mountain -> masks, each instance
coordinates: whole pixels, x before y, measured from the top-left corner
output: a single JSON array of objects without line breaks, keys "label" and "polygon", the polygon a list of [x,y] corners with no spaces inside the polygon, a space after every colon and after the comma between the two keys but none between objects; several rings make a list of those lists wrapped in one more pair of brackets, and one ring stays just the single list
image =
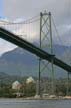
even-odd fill
[{"label": "mountain", "polygon": [[27,77],[23,77],[12,75],[8,75],[7,73],[1,72],[0,73],[0,86],[7,85],[9,85],[10,83],[10,85],[15,81],[17,80],[21,82],[22,84],[26,78]]},{"label": "mountain", "polygon": [[[34,55],[25,50],[20,48],[17,48],[13,50],[5,53],[0,57],[0,72],[3,72],[9,75],[13,75],[24,76],[32,76],[30,75],[34,76],[37,76],[38,74],[38,66],[39,68],[38,62],[39,64],[38,59],[39,58]],[[71,51],[71,45],[69,48],[68,46],[54,45],[54,48],[55,56],[63,60],[64,62],[64,60],[67,61],[68,56],[67,58],[67,54],[66,56],[64,51],[69,49],[69,51]],[[56,67],[56,71],[59,72],[64,71],[61,69]],[[70,57],[69,58],[71,58],[71,53],[70,53]],[[57,75],[61,75],[59,74],[61,73],[57,74]],[[43,73],[42,73],[43,75],[45,74]],[[64,59],[65,57],[66,59]],[[46,71],[45,73],[47,73]]]},{"label": "mountain", "polygon": [[[17,48],[13,50],[5,53],[0,57],[0,71],[3,72],[4,72],[11,75],[22,75],[20,76],[24,75],[22,76],[31,75],[32,72],[33,76],[35,71],[36,71],[38,61],[37,60],[38,58],[34,55],[20,48]],[[33,71],[34,68],[34,73]]]}]

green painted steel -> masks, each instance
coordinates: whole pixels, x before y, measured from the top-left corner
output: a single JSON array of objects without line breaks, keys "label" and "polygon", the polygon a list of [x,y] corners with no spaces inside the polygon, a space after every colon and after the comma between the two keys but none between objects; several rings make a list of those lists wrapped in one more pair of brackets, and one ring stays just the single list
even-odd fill
[{"label": "green painted steel", "polygon": [[52,58],[53,60],[53,64],[55,64],[55,65],[60,67],[65,70],[69,72],[71,72],[71,66],[67,64],[55,57],[55,56],[48,53],[37,47],[30,43],[18,36],[8,31],[3,28],[0,27],[0,38],[1,38],[10,42],[28,51],[43,59],[48,60],[46,61],[52,62]]}]

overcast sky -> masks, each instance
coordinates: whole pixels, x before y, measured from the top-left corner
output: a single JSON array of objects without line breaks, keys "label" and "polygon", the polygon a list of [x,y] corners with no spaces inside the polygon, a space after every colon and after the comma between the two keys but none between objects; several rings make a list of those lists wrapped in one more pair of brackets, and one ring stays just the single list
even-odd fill
[{"label": "overcast sky", "polygon": [[71,10],[71,0],[4,0],[3,11],[4,9],[4,15],[9,18],[12,19],[20,18],[21,17],[25,17],[27,18],[35,15],[42,11],[47,10],[47,11],[51,11],[52,15],[56,18],[54,19],[60,23],[64,23],[63,24],[67,23],[67,24],[69,23],[70,25]]},{"label": "overcast sky", "polygon": [[2,7],[3,5],[2,0],[0,0],[0,16],[2,16],[3,12]]},{"label": "overcast sky", "polygon": [[[53,17],[54,17],[55,22],[60,34],[60,35],[64,36],[65,35],[64,39],[66,39],[67,35],[66,37],[65,32],[66,34],[70,35],[71,33],[71,0],[0,0],[0,6],[1,4],[0,8],[1,14],[0,14],[3,18],[4,17],[9,20],[13,20],[22,19],[22,18],[27,19],[32,17],[40,13],[40,12],[44,12],[42,11],[47,10],[49,13],[49,11],[51,12]],[[5,40],[4,43],[5,44],[7,44],[5,49],[5,45],[4,47],[4,51],[6,49],[6,50],[8,49],[9,51],[9,46],[13,48],[15,46],[10,45],[12,44],[5,43]],[[71,37],[69,36],[69,45],[71,42]],[[1,41],[2,43],[3,45],[3,42],[1,39],[0,41],[0,47],[1,45]],[[1,6],[2,3],[3,1],[3,6],[1,9],[2,4]],[[2,44],[2,49],[3,47],[3,46]],[[67,42],[66,44],[68,44]],[[8,48],[7,46],[8,45]]]}]

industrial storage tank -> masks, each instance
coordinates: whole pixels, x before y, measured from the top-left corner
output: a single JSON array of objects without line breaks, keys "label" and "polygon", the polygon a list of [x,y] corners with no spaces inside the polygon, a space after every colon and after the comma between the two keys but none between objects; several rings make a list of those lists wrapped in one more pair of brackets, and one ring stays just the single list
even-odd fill
[{"label": "industrial storage tank", "polygon": [[12,89],[17,90],[19,90],[21,87],[21,83],[18,81],[16,81],[12,83]]},{"label": "industrial storage tank", "polygon": [[27,77],[26,84],[32,83],[35,83],[35,81],[32,77],[29,77],[28,79]]}]

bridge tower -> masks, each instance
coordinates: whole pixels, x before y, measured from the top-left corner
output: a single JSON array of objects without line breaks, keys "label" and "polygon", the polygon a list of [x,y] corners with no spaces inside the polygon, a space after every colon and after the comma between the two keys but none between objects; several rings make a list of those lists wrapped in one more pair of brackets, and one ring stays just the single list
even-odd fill
[{"label": "bridge tower", "polygon": [[52,56],[52,60],[51,65],[50,63],[45,61],[46,60],[41,60],[43,59],[39,58],[39,86],[38,93],[41,97],[42,94],[41,89],[41,73],[45,73],[44,72],[46,68],[48,72],[49,67],[48,69],[48,65],[50,65],[51,76],[51,80],[52,78],[51,83],[51,94],[54,94],[54,68],[53,64],[54,60],[53,61],[54,56],[53,52],[53,48],[52,33],[52,28],[51,24],[52,26],[51,21],[51,13],[50,12],[48,13],[45,11],[43,14],[41,11],[40,16],[40,37],[39,41],[40,45],[39,45],[41,49],[46,50],[44,51],[49,51],[49,52]]}]

